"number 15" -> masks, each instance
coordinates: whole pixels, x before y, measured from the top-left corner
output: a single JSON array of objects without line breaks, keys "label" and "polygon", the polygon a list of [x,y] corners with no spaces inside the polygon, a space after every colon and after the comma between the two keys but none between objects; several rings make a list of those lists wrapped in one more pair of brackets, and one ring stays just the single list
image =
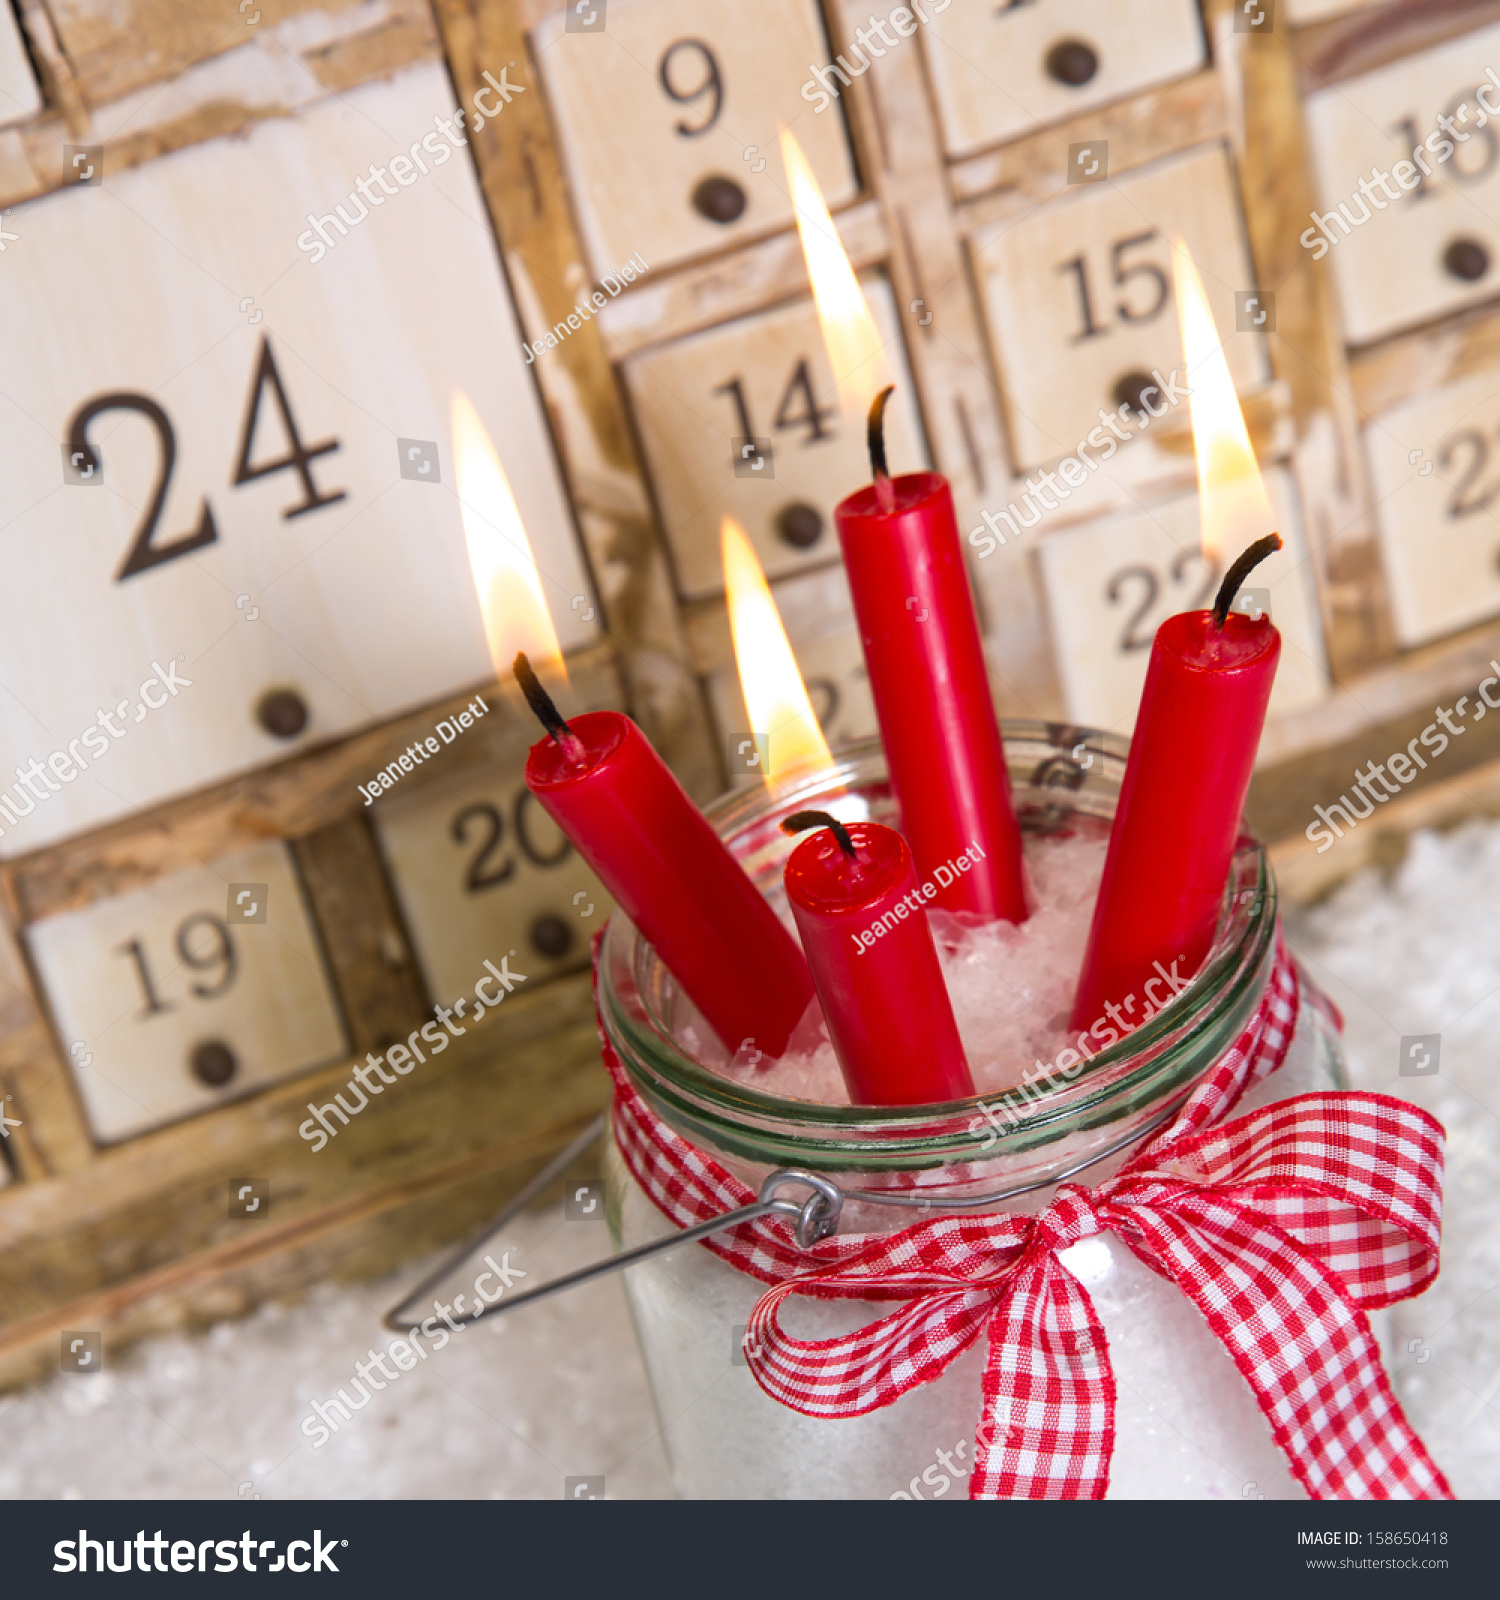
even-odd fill
[{"label": "number 15", "polygon": [[[1169,296],[1168,280],[1162,268],[1153,261],[1137,260],[1127,264],[1124,258],[1127,251],[1157,239],[1159,234],[1153,230],[1115,241],[1110,252],[1114,286],[1123,290],[1134,279],[1143,278],[1155,287],[1148,304],[1137,308],[1123,294],[1114,307],[1118,320],[1138,323],[1153,320],[1163,310]],[[1109,323],[1101,324],[1095,321],[1085,255],[1081,253],[1056,267],[1058,273],[1075,273],[1082,329],[1073,335],[1073,343],[1110,332]]]}]

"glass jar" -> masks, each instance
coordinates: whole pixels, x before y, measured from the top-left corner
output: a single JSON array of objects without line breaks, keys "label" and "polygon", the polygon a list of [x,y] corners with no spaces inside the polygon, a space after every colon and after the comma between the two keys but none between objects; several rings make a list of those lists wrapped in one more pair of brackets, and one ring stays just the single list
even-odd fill
[{"label": "glass jar", "polygon": [[[776,1097],[712,1070],[682,1046],[691,1015],[654,952],[616,911],[600,949],[598,996],[603,1030],[651,1111],[754,1189],[778,1166],[819,1171],[847,1190],[918,1184],[937,1216],[946,1202],[1002,1190],[1026,1190],[992,1210],[1042,1211],[1064,1177],[1090,1186],[1111,1175],[1175,1109],[1243,1028],[1263,996],[1275,953],[1276,889],[1265,851],[1246,840],[1234,860],[1215,942],[1201,972],[1142,1028],[1094,1056],[1070,1082],[922,1108],[833,1105]],[[626,1290],[678,1493],[685,1498],[963,1498],[982,1404],[983,1337],[939,1377],[865,1417],[808,1418],[765,1395],[746,1366],[739,1342],[764,1285],[694,1244],[629,1269]],[[1086,1286],[1106,1331],[1118,1391],[1110,1498],[1303,1498],[1245,1382],[1194,1306],[1108,1233],[1065,1250],[1061,1260]],[[724,797],[707,815],[772,903],[782,902],[781,869],[794,844],[777,827],[788,814],[837,799],[845,821],[862,801],[873,820],[895,821],[895,810],[878,741],[845,748],[829,771]],[[1075,814],[1112,818],[1129,746],[1116,736],[1031,722],[1006,722],[1003,732],[1018,818],[1026,834],[1060,831]],[[1345,1087],[1338,1040],[1316,1007],[1304,1003],[1284,1065],[1243,1099],[1235,1114],[1303,1092]],[[632,1248],[675,1229],[635,1182],[611,1141],[606,1158],[608,1215],[617,1248]],[[782,1307],[783,1326],[800,1339],[834,1338],[890,1312],[891,1305],[790,1298]],[[839,1231],[877,1233],[910,1225],[917,1213],[848,1200]]]}]

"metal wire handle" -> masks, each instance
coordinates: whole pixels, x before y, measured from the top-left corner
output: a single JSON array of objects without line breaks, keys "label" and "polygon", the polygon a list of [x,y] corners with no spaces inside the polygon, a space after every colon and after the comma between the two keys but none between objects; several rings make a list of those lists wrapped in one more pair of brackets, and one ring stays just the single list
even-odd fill
[{"label": "metal wire handle", "polygon": [[[1159,1128],[1180,1108],[1173,1106],[1101,1151],[1048,1178],[981,1195],[964,1197],[929,1196],[880,1190],[844,1190],[827,1177],[799,1169],[779,1168],[764,1179],[756,1202],[599,1261],[510,1298],[506,1297],[460,1315],[463,1323],[509,1312],[670,1250],[768,1215],[781,1215],[794,1225],[797,1242],[804,1250],[836,1232],[845,1201],[926,1210],[977,1211],[1054,1186],[1107,1159]],[[427,1296],[484,1243],[547,1188],[604,1131],[605,1117],[602,1112],[582,1133],[538,1172],[495,1217],[469,1238],[382,1320],[393,1331],[407,1335],[422,1323],[410,1320],[409,1306]],[[779,1190],[797,1184],[812,1191],[802,1201],[780,1197]]]}]

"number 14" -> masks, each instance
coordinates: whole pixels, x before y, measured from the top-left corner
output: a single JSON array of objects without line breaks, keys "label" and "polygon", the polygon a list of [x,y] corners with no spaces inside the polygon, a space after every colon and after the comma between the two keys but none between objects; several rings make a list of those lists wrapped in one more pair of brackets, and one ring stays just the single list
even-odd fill
[{"label": "number 14", "polygon": [[[833,430],[824,425],[837,417],[836,408],[829,406],[819,406],[807,358],[800,358],[796,364],[788,381],[773,421],[774,428],[779,432],[801,427],[806,429],[802,444],[807,445],[832,437]],[[713,390],[714,395],[728,395],[734,407],[741,436],[749,439],[756,434],[741,376],[734,376]],[[800,394],[803,406],[799,412],[792,409],[794,402]]]}]

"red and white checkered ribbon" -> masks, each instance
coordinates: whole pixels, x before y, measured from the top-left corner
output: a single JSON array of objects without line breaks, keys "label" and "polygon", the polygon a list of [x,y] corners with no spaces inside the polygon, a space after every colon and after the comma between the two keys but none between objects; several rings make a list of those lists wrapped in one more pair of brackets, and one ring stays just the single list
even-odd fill
[{"label": "red and white checkered ribbon", "polygon": [[[833,1418],[866,1414],[935,1379],[984,1333],[989,1346],[970,1498],[1101,1499],[1107,1490],[1114,1437],[1115,1387],[1104,1330],[1084,1287],[1059,1261],[1057,1251],[1108,1230],[1195,1303],[1246,1379],[1296,1477],[1314,1499],[1452,1498],[1449,1486],[1408,1424],[1391,1390],[1365,1312],[1419,1292],[1437,1275],[1444,1133],[1436,1119],[1403,1101],[1368,1093],[1312,1093],[1222,1123],[1245,1090],[1281,1065],[1296,1027],[1304,984],[1309,1004],[1328,1007],[1279,943],[1264,999],[1251,1020],[1166,1128],[1097,1188],[1063,1184],[1043,1213],[940,1217],[892,1233],[834,1236],[803,1252],[778,1218],[764,1218],[702,1242],[723,1260],[771,1285],[754,1309],[745,1340],[748,1363],[765,1392],[804,1415]],[[652,1114],[605,1042],[604,1059],[615,1081],[614,1129],[623,1157],[641,1187],[667,1216],[684,1228],[754,1201],[753,1192]],[[778,1324],[778,1307],[791,1295],[903,1302],[899,1309],[846,1336],[814,1343],[794,1339]]]}]

